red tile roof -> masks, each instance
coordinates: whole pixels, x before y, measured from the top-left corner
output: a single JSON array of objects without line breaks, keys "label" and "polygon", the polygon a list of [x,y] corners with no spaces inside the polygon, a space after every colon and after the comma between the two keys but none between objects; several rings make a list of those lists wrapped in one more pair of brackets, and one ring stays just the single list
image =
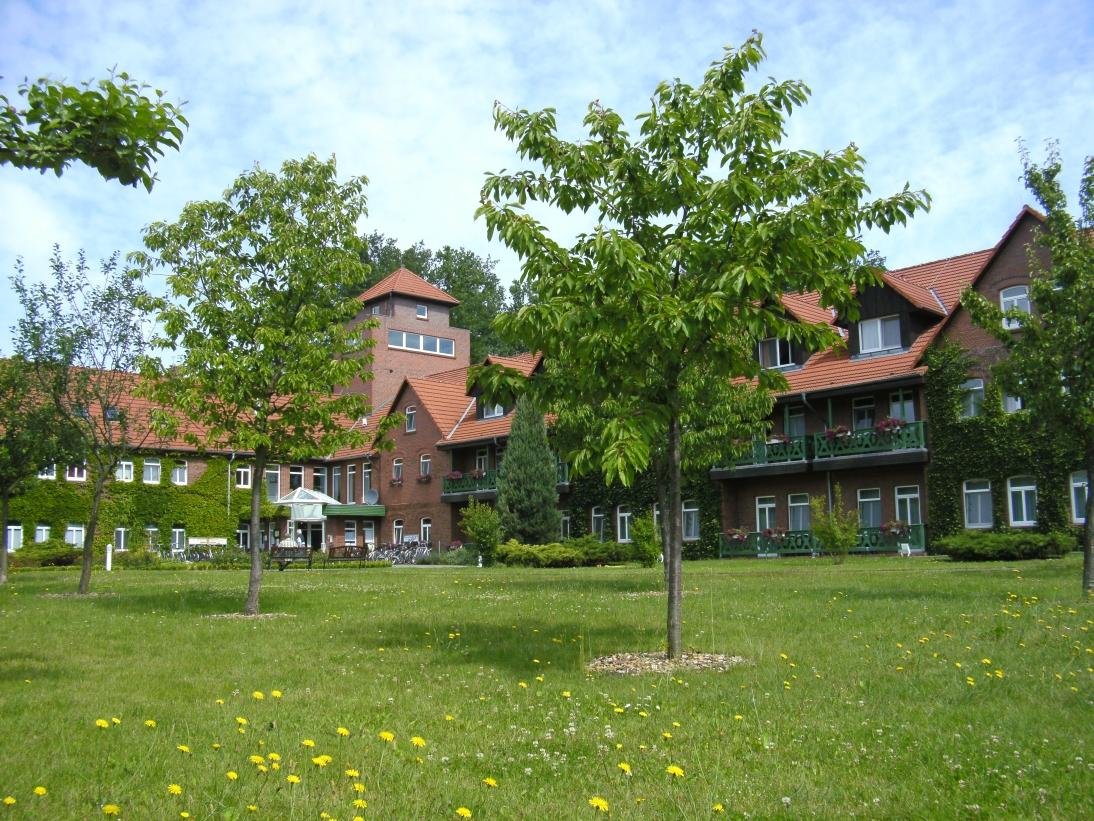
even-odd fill
[{"label": "red tile roof", "polygon": [[517,370],[525,377],[529,377],[533,373],[540,363],[542,359],[542,353],[524,353],[514,356],[489,355],[486,359],[486,364],[497,364]]},{"label": "red tile roof", "polygon": [[441,289],[431,284],[415,273],[405,268],[399,268],[377,283],[360,295],[357,300],[365,303],[392,293],[450,305],[458,305],[459,301]]}]

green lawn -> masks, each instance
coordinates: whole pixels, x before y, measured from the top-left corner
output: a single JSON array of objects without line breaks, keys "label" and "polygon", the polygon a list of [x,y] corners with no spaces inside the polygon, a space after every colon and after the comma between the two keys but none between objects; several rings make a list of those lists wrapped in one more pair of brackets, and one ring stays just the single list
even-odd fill
[{"label": "green lawn", "polygon": [[0,594],[0,795],[14,798],[0,818],[100,818],[105,808],[133,818],[445,818],[466,807],[477,818],[599,817],[589,799],[602,798],[612,816],[634,818],[696,818],[725,816],[1094,817],[1093,604],[1080,596],[1080,561],[1074,556],[1059,561],[962,565],[932,559],[862,558],[838,566],[816,559],[690,563],[685,569],[685,643],[697,650],[746,656],[748,664],[720,673],[630,677],[587,676],[582,665],[596,655],[661,648],[665,605],[659,569],[609,568],[549,571],[459,568],[293,570],[265,575],[262,620],[226,618],[242,605],[246,581],[243,571],[126,571],[95,575],[92,598],[76,598],[73,572],[17,572]]}]

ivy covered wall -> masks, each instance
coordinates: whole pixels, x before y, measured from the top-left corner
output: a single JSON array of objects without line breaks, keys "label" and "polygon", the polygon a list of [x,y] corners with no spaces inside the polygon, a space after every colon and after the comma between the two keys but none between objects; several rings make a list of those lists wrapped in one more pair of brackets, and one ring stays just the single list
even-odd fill
[{"label": "ivy covered wall", "polygon": [[931,460],[927,470],[929,535],[934,539],[964,530],[963,481],[974,479],[991,481],[994,531],[1010,530],[1006,480],[1016,476],[1034,476],[1037,488],[1037,530],[1045,532],[1070,528],[1069,474],[1079,466],[1080,457],[1064,437],[1048,435],[1036,426],[1027,411],[1004,413],[1001,390],[993,381],[985,378],[985,396],[980,416],[962,418],[963,384],[969,377],[971,361],[960,347],[948,343],[927,352],[926,399]]},{"label": "ivy covered wall", "polygon": [[[134,457],[134,482],[108,482],[95,539],[95,549],[100,552],[113,540],[116,527],[129,528],[130,548],[146,547],[145,527],[156,526],[161,544],[169,544],[172,528],[182,526],[189,537],[225,537],[232,545],[239,522],[249,517],[250,489],[235,489],[234,476],[229,477],[229,460],[221,456],[204,459],[205,471],[198,471],[190,454],[190,479],[187,485],[177,486],[170,482],[169,461],[157,456],[165,465],[159,485],[142,483],[143,457]],[[28,492],[12,500],[10,519],[22,524],[25,544],[33,541],[36,525],[49,525],[52,538],[62,538],[69,524],[86,525],[94,477],[90,469],[85,482],[67,482],[62,465],[55,480],[37,480]],[[276,508],[264,503],[263,515],[270,515]]]},{"label": "ivy covered wall", "polygon": [[[569,512],[571,519],[571,536],[576,537],[585,535],[590,531],[591,523],[590,512],[592,507],[600,505],[605,515],[604,538],[614,540],[616,531],[615,512],[618,505],[628,505],[635,518],[649,513],[657,497],[654,476],[648,472],[639,475],[630,487],[618,485],[606,486],[598,475],[572,478],[569,492],[560,494],[559,507]],[[683,543],[683,555],[685,559],[713,558],[718,556],[718,541],[721,530],[720,513],[720,500],[718,486],[705,475],[684,477],[682,485],[682,499],[698,501],[700,525],[700,537],[698,541]]]}]

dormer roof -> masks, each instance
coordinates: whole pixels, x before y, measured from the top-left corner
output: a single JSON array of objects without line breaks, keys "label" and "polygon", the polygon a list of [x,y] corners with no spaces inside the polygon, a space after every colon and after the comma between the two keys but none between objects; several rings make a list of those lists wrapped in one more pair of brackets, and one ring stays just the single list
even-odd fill
[{"label": "dormer roof", "polygon": [[367,303],[392,294],[396,294],[426,301],[454,306],[459,304],[459,301],[438,287],[428,282],[417,274],[405,268],[399,268],[368,289],[357,298],[360,302]]}]

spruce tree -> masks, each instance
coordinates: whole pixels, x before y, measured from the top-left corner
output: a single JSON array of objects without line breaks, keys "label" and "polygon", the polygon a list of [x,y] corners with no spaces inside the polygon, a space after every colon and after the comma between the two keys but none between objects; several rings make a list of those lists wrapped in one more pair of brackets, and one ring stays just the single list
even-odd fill
[{"label": "spruce tree", "polygon": [[559,531],[559,514],[557,508],[557,475],[556,460],[548,445],[546,426],[542,414],[529,399],[521,398],[517,404],[504,458],[499,474],[497,504],[505,536],[526,544],[543,544],[557,540]]}]

